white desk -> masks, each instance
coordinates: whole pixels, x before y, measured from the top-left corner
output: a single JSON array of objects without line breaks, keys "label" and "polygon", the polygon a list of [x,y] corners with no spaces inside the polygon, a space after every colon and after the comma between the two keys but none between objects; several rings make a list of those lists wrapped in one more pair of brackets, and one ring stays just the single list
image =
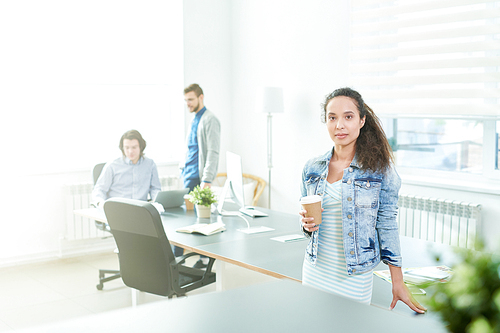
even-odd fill
[{"label": "white desk", "polygon": [[[246,234],[237,230],[247,226],[246,222],[238,216],[227,216],[223,217],[212,214],[211,220],[215,221],[222,218],[227,230],[223,232],[209,236],[205,236],[197,234],[188,234],[176,232],[177,228],[194,224],[200,221],[206,223],[208,219],[198,220],[194,211],[186,211],[182,208],[174,208],[166,211],[161,216],[165,232],[171,244],[181,247],[187,250],[202,254],[216,259],[216,286],[219,291],[224,290],[224,263],[229,263],[252,270],[277,278],[286,278],[300,282],[303,255],[307,240],[288,243],[282,243],[269,238],[280,236],[301,233],[298,229],[298,217],[292,215],[259,208],[269,214],[269,217],[247,218],[253,226],[262,225],[275,229],[269,232],[253,234]],[[103,210],[98,208],[74,210],[74,213],[91,219],[106,222],[106,218]],[[262,251],[268,251],[272,256],[267,255]]]},{"label": "white desk", "polygon": [[[292,214],[287,214],[261,208],[258,208],[269,214],[269,217],[250,219],[252,225],[262,225],[274,228],[271,232],[247,235],[236,230],[247,225],[240,217],[223,217],[227,230],[221,233],[209,236],[179,233],[174,231],[179,227],[196,223],[197,217],[193,211],[186,211],[182,208],[175,208],[167,211],[162,217],[164,228],[169,241],[173,244],[184,248],[216,259],[216,269],[218,282],[217,289],[224,290],[222,283],[224,278],[223,270],[224,262],[230,263],[281,279],[286,279],[300,282],[302,277],[302,266],[307,240],[288,243],[283,243],[272,240],[269,238],[290,234],[299,233],[298,217]],[[403,262],[405,267],[414,267],[435,265],[427,246],[433,245],[442,251],[449,251],[450,247],[401,236]],[[392,301],[391,285],[378,277],[374,277],[372,304],[380,308],[387,309]],[[93,219],[98,219],[104,216],[102,210],[96,214],[95,208],[78,212]],[[411,316],[416,314],[405,305],[399,301],[394,311]],[[387,265],[381,264],[376,269],[387,269]],[[420,301],[425,301],[425,296],[415,296]],[[213,215],[211,220],[215,220],[219,217]]]},{"label": "white desk", "polygon": [[182,333],[203,332],[240,333],[311,332],[315,333],[330,332],[415,333],[447,333],[442,324],[422,317],[408,317],[383,309],[363,304],[338,296],[307,287],[293,281],[278,281],[229,290],[221,293],[211,293],[196,295],[185,298],[158,301],[133,308],[128,308],[92,315],[29,330],[23,333],[56,333],[119,332],[130,333],[141,332],[156,333],[171,332]]}]

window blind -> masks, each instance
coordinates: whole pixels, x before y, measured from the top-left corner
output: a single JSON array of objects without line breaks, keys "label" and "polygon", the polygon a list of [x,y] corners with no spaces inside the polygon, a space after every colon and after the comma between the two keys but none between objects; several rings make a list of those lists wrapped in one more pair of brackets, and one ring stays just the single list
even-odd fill
[{"label": "window blind", "polygon": [[350,71],[349,84],[363,95],[366,102],[381,116],[396,117],[407,117],[500,118],[500,71],[500,1],[476,0],[391,1],[385,0],[351,0],[350,51]]}]

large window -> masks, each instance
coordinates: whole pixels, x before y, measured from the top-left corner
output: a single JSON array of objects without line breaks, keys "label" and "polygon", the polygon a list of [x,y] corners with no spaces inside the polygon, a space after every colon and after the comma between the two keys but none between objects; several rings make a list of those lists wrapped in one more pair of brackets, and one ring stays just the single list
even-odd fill
[{"label": "large window", "polygon": [[351,0],[352,10],[350,32],[350,85],[362,93],[366,101],[384,121],[384,125],[389,135],[400,166],[425,170],[429,169],[477,174],[488,177],[500,178],[498,170],[499,161],[498,142],[500,111],[500,1],[488,0],[469,0],[459,1],[435,0],[431,1],[413,0]]},{"label": "large window", "polygon": [[429,119],[418,118],[414,119],[390,119],[382,119],[399,167],[430,169],[446,171],[457,171],[478,174],[483,174],[483,141],[484,135],[483,122],[471,120],[457,120],[433,118]]},{"label": "large window", "polygon": [[469,175],[477,175],[489,178],[500,179],[500,121],[464,119],[430,118],[381,118],[383,126],[395,155],[397,167],[402,168],[425,171],[430,170],[460,172],[462,177]]}]

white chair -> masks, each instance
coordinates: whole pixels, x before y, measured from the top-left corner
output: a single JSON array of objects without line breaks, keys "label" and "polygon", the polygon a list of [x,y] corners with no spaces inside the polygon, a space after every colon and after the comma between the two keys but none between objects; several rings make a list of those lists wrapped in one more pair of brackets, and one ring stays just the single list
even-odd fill
[{"label": "white chair", "polygon": [[[266,181],[259,177],[250,174],[242,173],[245,199],[245,205],[258,206],[258,201],[264,190],[266,186]],[[213,187],[222,189],[224,186],[227,177],[227,173],[218,173],[212,184]]]}]

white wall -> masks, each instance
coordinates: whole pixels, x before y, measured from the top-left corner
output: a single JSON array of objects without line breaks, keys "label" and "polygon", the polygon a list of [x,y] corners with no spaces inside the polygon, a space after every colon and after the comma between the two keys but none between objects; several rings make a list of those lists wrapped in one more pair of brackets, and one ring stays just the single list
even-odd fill
[{"label": "white wall", "polygon": [[[320,105],[325,95],[347,82],[348,68],[348,1],[317,1],[239,1],[233,2],[233,104],[236,111],[232,125],[233,149],[242,156],[244,171],[268,179],[266,140],[266,115],[254,112],[254,100],[258,86],[282,86],[284,91],[285,113],[273,115],[273,157],[271,207],[278,210],[295,213],[298,207],[299,187],[302,168],[307,159],[320,154],[331,148],[332,143],[320,118]],[[259,203],[267,205],[267,190]]]},{"label": "white wall", "polygon": [[[227,89],[230,95],[211,95],[211,105],[230,105],[230,112],[216,110],[223,119],[222,149],[229,149],[242,156],[243,171],[268,179],[266,152],[266,115],[254,112],[254,100],[258,86],[281,86],[284,90],[285,113],[273,115],[273,133],[272,208],[280,211],[296,213],[298,209],[299,186],[302,167],[308,158],[321,154],[331,148],[332,144],[324,125],[320,121],[320,105],[325,95],[348,82],[349,52],[349,0],[336,1],[316,0],[311,1],[285,0],[264,1],[224,0],[211,1],[195,0],[185,0],[185,18],[192,17],[193,21],[185,31],[185,78],[188,83],[197,77],[204,78],[204,85]],[[498,191],[489,194],[475,192],[472,184],[467,191],[462,187],[441,188],[430,179],[424,184],[405,182],[406,177],[402,174],[403,182],[402,192],[419,195],[480,203],[483,207],[483,235],[490,244],[498,243],[500,224],[496,222],[500,212]],[[260,206],[267,207],[267,188],[260,200]],[[221,159],[220,170],[225,170],[225,165]],[[220,72],[221,65],[227,67]]]},{"label": "white wall", "polygon": [[182,78],[183,74],[182,33],[182,3],[178,1],[145,0],[140,3],[111,0],[92,0],[81,2],[54,0],[1,1],[0,4],[0,97],[1,126],[4,141],[0,169],[0,205],[2,230],[0,234],[0,266],[28,260],[45,259],[60,255],[61,239],[65,234],[66,205],[62,185],[91,181],[91,169],[95,163],[112,160],[122,155],[118,148],[119,137],[133,127],[141,132],[148,143],[145,153],[163,167],[159,169],[160,175],[171,174],[169,166],[175,151],[182,146],[183,120]]},{"label": "white wall", "polygon": [[[243,171],[268,179],[267,158],[267,115],[255,112],[254,100],[259,86],[281,86],[284,90],[285,113],[273,116],[272,208],[283,211],[296,212],[301,170],[306,160],[331,148],[331,142],[320,119],[320,105],[325,95],[347,82],[348,68],[348,1],[267,1],[219,0],[215,1],[185,0],[185,84],[198,80],[204,80],[203,86],[218,88],[220,94],[210,95],[206,92],[207,106],[215,111],[221,120],[223,129],[220,170],[225,171],[224,151],[230,150],[242,156]],[[268,196],[266,190],[260,200],[260,205],[267,206]],[[212,105],[222,105],[216,110]]]},{"label": "white wall", "polygon": [[[231,0],[212,0],[208,1],[190,0],[184,0],[184,86],[194,83],[198,83],[204,91],[204,105],[217,116],[221,123],[221,153],[219,163],[219,171],[225,170],[225,151],[232,149],[231,125],[234,115],[237,111],[233,109],[232,100],[233,100],[231,55],[232,45],[232,29]],[[193,117],[184,107],[186,128],[186,133]],[[178,94],[182,98],[182,90]]]}]

